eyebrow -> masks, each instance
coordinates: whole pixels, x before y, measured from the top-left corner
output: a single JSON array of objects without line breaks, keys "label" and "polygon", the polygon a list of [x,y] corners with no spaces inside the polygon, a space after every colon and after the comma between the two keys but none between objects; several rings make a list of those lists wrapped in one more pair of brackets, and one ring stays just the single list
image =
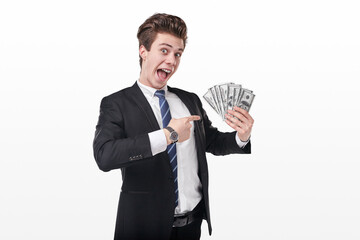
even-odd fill
[{"label": "eyebrow", "polygon": [[[164,45],[169,47],[172,48],[173,48],[173,46],[169,44],[165,43],[162,43],[158,45],[160,46]],[[185,51],[181,48],[179,48],[178,51]]]}]

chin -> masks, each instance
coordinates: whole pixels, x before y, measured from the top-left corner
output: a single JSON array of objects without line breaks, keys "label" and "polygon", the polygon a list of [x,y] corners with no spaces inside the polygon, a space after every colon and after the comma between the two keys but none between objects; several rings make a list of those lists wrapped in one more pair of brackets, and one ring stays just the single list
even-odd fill
[{"label": "chin", "polygon": [[167,82],[169,79],[164,80],[166,81],[162,81],[158,79],[157,79],[154,81],[155,85],[154,83],[154,88],[159,89],[163,88],[167,83]]}]

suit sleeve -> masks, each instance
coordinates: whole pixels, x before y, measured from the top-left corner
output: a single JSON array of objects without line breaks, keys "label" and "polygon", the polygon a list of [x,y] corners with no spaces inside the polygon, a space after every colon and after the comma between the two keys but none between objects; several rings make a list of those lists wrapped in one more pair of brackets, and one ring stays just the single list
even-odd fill
[{"label": "suit sleeve", "polygon": [[141,160],[152,157],[151,148],[149,138],[147,133],[142,134],[134,137],[127,137],[125,132],[123,114],[118,106],[106,96],[101,102],[100,113],[93,143],[94,156],[99,168],[104,171],[109,171],[113,169],[122,168],[141,161]]},{"label": "suit sleeve", "polygon": [[251,142],[249,141],[244,148],[239,147],[239,146],[236,142],[236,131],[230,132],[221,132],[216,128],[212,126],[212,123],[207,116],[206,111],[202,108],[202,104],[199,98],[196,97],[200,107],[205,134],[206,144],[205,143],[206,152],[209,152],[215,155],[224,155],[236,153],[251,153]]}]

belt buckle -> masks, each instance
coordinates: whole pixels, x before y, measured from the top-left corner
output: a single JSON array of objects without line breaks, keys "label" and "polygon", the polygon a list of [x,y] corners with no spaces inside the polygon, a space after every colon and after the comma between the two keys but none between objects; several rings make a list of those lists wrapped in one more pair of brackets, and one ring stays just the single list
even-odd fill
[{"label": "belt buckle", "polygon": [[175,216],[174,219],[173,227],[182,227],[187,225],[189,221],[189,217],[188,215],[184,215],[182,216]]}]

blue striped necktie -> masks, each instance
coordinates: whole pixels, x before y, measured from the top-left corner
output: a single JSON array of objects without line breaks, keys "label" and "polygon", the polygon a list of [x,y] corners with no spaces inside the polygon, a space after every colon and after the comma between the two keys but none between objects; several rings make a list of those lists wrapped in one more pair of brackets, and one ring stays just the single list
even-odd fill
[{"label": "blue striped necktie", "polygon": [[[173,172],[175,188],[175,201],[176,207],[178,204],[178,199],[179,201],[178,192],[178,187],[177,166],[177,158],[176,147],[176,143],[174,143],[167,146],[167,152],[169,156],[170,160],[170,164]],[[170,109],[168,103],[165,98],[165,91],[163,90],[156,90],[155,95],[159,98],[159,102],[162,118],[163,127],[169,126],[168,125],[171,119]]]}]

